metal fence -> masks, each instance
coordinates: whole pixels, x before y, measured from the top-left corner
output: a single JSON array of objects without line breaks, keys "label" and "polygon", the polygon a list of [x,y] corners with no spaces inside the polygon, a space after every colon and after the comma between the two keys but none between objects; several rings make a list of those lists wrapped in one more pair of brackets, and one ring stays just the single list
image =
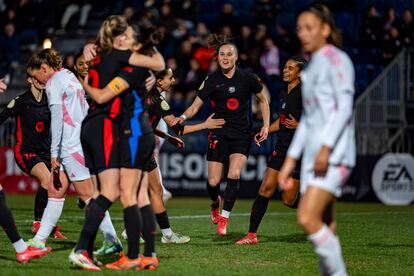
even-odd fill
[{"label": "metal fence", "polygon": [[355,107],[356,134],[357,140],[357,148],[358,154],[367,155],[373,155],[382,154],[386,152],[411,152],[411,142],[409,128],[413,126],[407,122],[407,112],[409,109],[408,103],[414,100],[414,94],[411,83],[413,79],[414,75],[412,71],[412,63],[414,56],[412,50],[404,49],[397,56],[373,82],[368,87],[360,97],[356,100]]}]

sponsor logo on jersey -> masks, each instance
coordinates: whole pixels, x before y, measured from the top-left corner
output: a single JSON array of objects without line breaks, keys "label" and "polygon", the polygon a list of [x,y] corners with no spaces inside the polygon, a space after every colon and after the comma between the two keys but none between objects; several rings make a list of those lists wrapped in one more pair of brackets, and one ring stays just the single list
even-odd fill
[{"label": "sponsor logo on jersey", "polygon": [[161,108],[166,111],[171,109],[170,108],[170,107],[168,103],[164,100],[162,100],[160,104]]},{"label": "sponsor logo on jersey", "polygon": [[377,196],[384,204],[391,205],[409,205],[414,199],[414,157],[409,154],[394,154],[390,153],[383,156],[376,164],[372,176],[372,183],[374,191]]},{"label": "sponsor logo on jersey", "polygon": [[234,98],[229,98],[227,101],[227,108],[230,110],[234,110],[238,108],[239,104],[238,100]]}]

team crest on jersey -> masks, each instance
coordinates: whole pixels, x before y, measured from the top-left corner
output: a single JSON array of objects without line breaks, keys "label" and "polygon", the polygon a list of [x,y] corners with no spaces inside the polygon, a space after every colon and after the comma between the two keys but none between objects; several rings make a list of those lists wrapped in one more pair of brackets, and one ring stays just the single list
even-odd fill
[{"label": "team crest on jersey", "polygon": [[7,105],[7,108],[11,109],[12,108],[15,106],[15,102],[19,97],[18,95],[16,98],[11,100]]},{"label": "team crest on jersey", "polygon": [[232,86],[228,88],[228,92],[230,93],[234,93],[236,90],[234,86]]},{"label": "team crest on jersey", "polygon": [[208,75],[203,82],[201,84],[198,90],[202,90],[204,88],[205,84],[205,82],[208,78]]},{"label": "team crest on jersey", "polygon": [[160,104],[161,108],[166,111],[170,109],[170,107],[168,103],[164,100],[162,100]]}]

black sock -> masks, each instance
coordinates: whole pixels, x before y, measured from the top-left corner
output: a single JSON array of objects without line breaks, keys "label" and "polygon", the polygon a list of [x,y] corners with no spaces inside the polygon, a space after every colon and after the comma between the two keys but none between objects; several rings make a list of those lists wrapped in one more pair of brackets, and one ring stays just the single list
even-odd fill
[{"label": "black sock", "polygon": [[82,250],[88,250],[88,253],[91,249],[91,245],[93,245],[94,239],[95,236],[100,224],[104,218],[106,210],[108,210],[113,203],[105,197],[100,195],[88,205],[86,209],[86,216],[81,234],[75,249],[75,251]]},{"label": "black sock", "polygon": [[207,181],[207,191],[212,201],[216,202],[218,201],[218,197],[220,189],[220,183],[218,183],[215,187],[211,186]]},{"label": "black sock", "polygon": [[6,206],[5,201],[5,196],[3,191],[0,191],[0,224],[11,242],[12,243],[14,243],[20,240],[21,238],[16,228],[15,222],[12,214],[9,208]]},{"label": "black sock", "polygon": [[41,186],[40,186],[37,191],[35,198],[34,215],[34,220],[37,221],[41,221],[42,216],[48,202],[48,191],[44,188]]},{"label": "black sock", "polygon": [[145,245],[144,256],[148,257],[152,257],[155,252],[155,241],[156,225],[154,213],[150,204],[141,208],[140,209],[142,216],[143,223],[142,232],[143,238],[145,241]]},{"label": "black sock", "polygon": [[162,229],[166,229],[170,228],[169,219],[166,211],[163,212],[158,214],[155,214],[156,220],[161,230]]},{"label": "black sock", "polygon": [[239,184],[240,180],[238,179],[232,179],[228,178],[227,180],[227,184],[224,195],[224,199],[223,210],[230,212],[231,212],[237,197],[237,195],[239,188]]},{"label": "black sock", "polygon": [[139,256],[139,240],[141,229],[141,217],[139,209],[136,203],[135,205],[128,207],[123,210],[124,216],[124,222],[126,231],[128,238],[128,251],[127,255],[129,259],[137,259]]},{"label": "black sock", "polygon": [[265,213],[267,209],[269,201],[269,198],[264,197],[259,194],[258,194],[253,204],[251,211],[250,221],[249,232],[254,233],[256,233],[258,228]]}]

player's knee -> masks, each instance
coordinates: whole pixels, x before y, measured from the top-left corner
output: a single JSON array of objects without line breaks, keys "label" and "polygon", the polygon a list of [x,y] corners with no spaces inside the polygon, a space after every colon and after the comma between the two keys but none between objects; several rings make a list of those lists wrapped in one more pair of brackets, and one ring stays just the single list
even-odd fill
[{"label": "player's knee", "polygon": [[240,171],[230,171],[229,170],[228,175],[227,177],[231,179],[240,179],[241,173]]},{"label": "player's knee", "polygon": [[313,218],[310,214],[302,212],[298,212],[297,221],[298,225],[306,231],[308,231],[311,227],[312,229],[312,224],[314,223],[314,219]]},{"label": "player's knee", "polygon": [[209,176],[208,179],[208,184],[213,187],[217,186],[220,182],[221,181],[221,177],[215,176]]},{"label": "player's knee", "polygon": [[137,204],[137,197],[135,196],[131,196],[131,194],[125,192],[121,192],[120,197],[121,204],[123,207],[124,208]]},{"label": "player's knee", "polygon": [[274,192],[274,188],[269,186],[270,185],[263,185],[260,187],[259,194],[262,196],[268,198],[272,197],[272,196]]}]

